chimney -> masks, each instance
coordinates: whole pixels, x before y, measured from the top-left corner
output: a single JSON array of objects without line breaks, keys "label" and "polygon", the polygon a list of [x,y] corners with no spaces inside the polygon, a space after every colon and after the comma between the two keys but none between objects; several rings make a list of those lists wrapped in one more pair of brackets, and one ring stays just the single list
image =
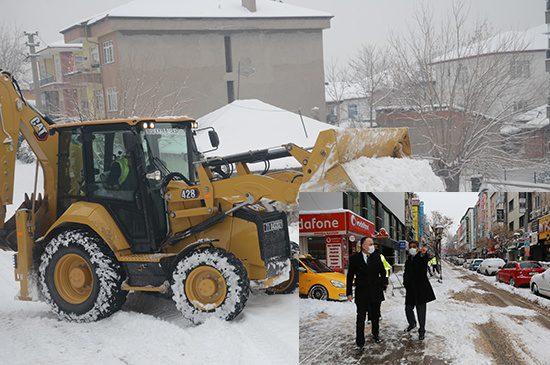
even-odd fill
[{"label": "chimney", "polygon": [[242,6],[249,10],[251,12],[256,12],[256,0],[242,0]]}]

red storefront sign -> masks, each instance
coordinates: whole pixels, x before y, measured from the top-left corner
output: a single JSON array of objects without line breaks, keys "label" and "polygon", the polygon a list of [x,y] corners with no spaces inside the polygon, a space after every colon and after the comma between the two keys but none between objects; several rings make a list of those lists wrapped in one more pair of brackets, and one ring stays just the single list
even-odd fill
[{"label": "red storefront sign", "polygon": [[366,219],[348,210],[338,210],[340,211],[320,212],[312,212],[300,213],[299,222],[300,235],[305,236],[320,236],[335,235],[356,234],[362,236],[373,236],[375,233],[375,227],[373,223]]}]

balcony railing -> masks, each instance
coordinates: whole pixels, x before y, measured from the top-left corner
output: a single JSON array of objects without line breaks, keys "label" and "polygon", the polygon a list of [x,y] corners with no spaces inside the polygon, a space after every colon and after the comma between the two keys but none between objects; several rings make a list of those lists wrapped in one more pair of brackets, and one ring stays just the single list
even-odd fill
[{"label": "balcony railing", "polygon": [[40,85],[41,86],[45,86],[43,85],[49,84],[55,81],[55,77],[53,76],[47,76],[49,77],[41,78],[39,83]]}]

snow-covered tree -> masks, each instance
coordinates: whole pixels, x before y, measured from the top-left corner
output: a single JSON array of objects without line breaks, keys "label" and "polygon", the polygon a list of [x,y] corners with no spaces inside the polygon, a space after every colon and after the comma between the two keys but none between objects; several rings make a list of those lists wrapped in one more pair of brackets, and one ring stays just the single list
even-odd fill
[{"label": "snow-covered tree", "polygon": [[12,24],[0,23],[0,69],[10,72],[13,75],[18,79],[20,79],[24,77],[28,69],[28,63],[26,60],[26,50],[23,31],[21,31],[19,27]]},{"label": "snow-covered tree", "polygon": [[[393,81],[396,85],[399,104],[407,108],[409,117],[418,126],[429,147],[428,157],[432,158],[435,172],[444,179],[448,191],[458,191],[461,173],[482,171],[489,176],[498,174],[505,167],[529,165],[533,162],[518,153],[511,154],[505,148],[510,136],[501,133],[502,128],[527,106],[535,107],[545,102],[549,81],[544,77],[537,80],[518,77],[518,65],[528,64],[530,54],[522,51],[528,49],[528,41],[517,32],[496,34],[487,22],[479,21],[472,25],[468,10],[461,1],[454,3],[449,17],[440,25],[435,24],[431,13],[427,6],[421,7],[414,17],[415,23],[408,34],[393,36],[390,41],[393,52]],[[525,104],[519,107],[516,102],[519,93]],[[528,135],[514,135],[514,139],[528,138]]]},{"label": "snow-covered tree", "polygon": [[373,121],[375,117],[375,111],[376,107],[388,102],[392,91],[391,79],[391,75],[389,71],[390,64],[390,54],[388,48],[382,48],[372,44],[365,44],[359,50],[355,56],[350,60],[351,78],[351,82],[355,85],[358,92],[366,101],[368,110],[368,120]]},{"label": "snow-covered tree", "polygon": [[335,119],[329,122],[337,125],[341,122],[344,102],[348,99],[351,88],[349,68],[339,65],[335,60],[327,64],[325,72],[326,85],[325,86],[325,92],[329,103],[334,106],[333,118]]}]

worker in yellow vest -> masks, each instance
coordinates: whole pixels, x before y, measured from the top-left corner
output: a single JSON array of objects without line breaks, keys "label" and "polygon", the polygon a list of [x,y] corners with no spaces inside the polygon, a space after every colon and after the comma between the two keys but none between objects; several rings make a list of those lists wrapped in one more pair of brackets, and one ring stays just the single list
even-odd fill
[{"label": "worker in yellow vest", "polygon": [[381,258],[384,268],[386,272],[386,277],[389,278],[391,273],[391,269],[392,267],[387,261],[384,256],[384,255],[380,254]]}]

